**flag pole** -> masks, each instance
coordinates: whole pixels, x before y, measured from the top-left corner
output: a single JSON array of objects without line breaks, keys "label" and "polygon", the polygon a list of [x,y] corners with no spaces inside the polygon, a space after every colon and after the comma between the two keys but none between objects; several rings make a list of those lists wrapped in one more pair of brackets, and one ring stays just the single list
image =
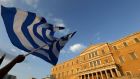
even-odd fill
[{"label": "flag pole", "polygon": [[29,55],[38,50],[48,45],[46,44],[44,45],[32,50],[32,51],[27,53],[27,54],[24,55],[25,57]]}]

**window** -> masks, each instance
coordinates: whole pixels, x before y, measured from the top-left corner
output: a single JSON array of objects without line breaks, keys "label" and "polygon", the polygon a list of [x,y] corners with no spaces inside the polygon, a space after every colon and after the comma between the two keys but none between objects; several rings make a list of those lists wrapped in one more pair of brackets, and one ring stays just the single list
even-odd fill
[{"label": "window", "polygon": [[127,47],[129,45],[125,42],[123,42],[124,46]]},{"label": "window", "polygon": [[73,61],[72,64],[73,66]]},{"label": "window", "polygon": [[79,68],[77,68],[77,73],[79,70]]},{"label": "window", "polygon": [[83,68],[86,69],[86,63]]},{"label": "window", "polygon": [[58,74],[55,74],[55,78],[58,78]]},{"label": "window", "polygon": [[90,62],[90,67],[93,67],[93,62]]},{"label": "window", "polygon": [[94,57],[95,56],[93,51],[92,53],[92,57]]},{"label": "window", "polygon": [[69,75],[69,71],[67,71],[67,75]]},{"label": "window", "polygon": [[105,53],[105,51],[103,49],[102,52],[103,56]]},{"label": "window", "polygon": [[99,60],[91,62],[90,63],[90,67],[93,67],[93,65],[96,66],[101,64],[101,61]]},{"label": "window", "polygon": [[94,66],[96,66],[96,61],[93,62]]},{"label": "window", "polygon": [[73,70],[71,70],[71,74],[73,74]]},{"label": "window", "polygon": [[134,60],[137,59],[136,53],[135,52],[131,52],[130,54],[129,52],[130,57]]},{"label": "window", "polygon": [[93,51],[95,52],[92,52],[92,57],[98,56],[98,52],[97,51]]},{"label": "window", "polygon": [[61,69],[61,66],[58,68]]},{"label": "window", "polygon": [[97,65],[100,65],[101,63],[101,61],[99,60],[97,60]]},{"label": "window", "polygon": [[106,62],[104,63],[109,63],[109,60],[107,59],[103,60]]},{"label": "window", "polygon": [[98,54],[96,50],[95,52],[95,56],[98,56]]},{"label": "window", "polygon": [[83,60],[85,60],[85,56],[83,56]]},{"label": "window", "polygon": [[64,64],[63,67],[64,69]]},{"label": "window", "polygon": [[67,68],[69,65],[69,63],[67,63]]},{"label": "window", "polygon": [[89,53],[89,60],[91,57],[91,53]]},{"label": "window", "polygon": [[58,77],[59,79],[61,74],[59,72]]},{"label": "window", "polygon": [[112,47],[116,50],[117,50],[117,47],[115,46]]},{"label": "window", "polygon": [[127,76],[131,76],[132,75],[130,71],[128,72],[127,70],[126,74]]},{"label": "window", "polygon": [[55,77],[53,78],[56,78],[56,74],[52,75]]},{"label": "window", "polygon": [[64,72],[62,72],[62,77],[64,77]]},{"label": "window", "polygon": [[77,65],[78,63],[78,58],[76,61]]},{"label": "window", "polygon": [[125,61],[123,56],[120,56],[119,59],[121,64],[123,64]]},{"label": "window", "polygon": [[138,38],[134,38],[135,42],[140,42],[140,40]]}]

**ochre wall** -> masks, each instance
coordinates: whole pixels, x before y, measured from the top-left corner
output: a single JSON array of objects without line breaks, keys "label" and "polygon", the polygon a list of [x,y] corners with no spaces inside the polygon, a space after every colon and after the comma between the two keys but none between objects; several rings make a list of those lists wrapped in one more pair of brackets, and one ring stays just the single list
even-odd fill
[{"label": "ochre wall", "polygon": [[[124,73],[125,76],[126,72],[130,72],[132,75],[139,74],[140,74],[140,42],[137,42],[133,39],[138,38],[140,41],[140,32],[138,32],[133,34],[116,41],[111,43],[107,43],[92,45],[87,48],[78,56],[70,60],[63,63],[58,64],[54,67],[53,67],[51,72],[55,79],[78,79],[77,75],[81,72],[85,72],[87,70],[93,70],[98,68],[98,69],[109,66],[112,64],[118,64],[121,68]],[[95,61],[97,60],[100,60],[101,62],[101,64],[96,66],[97,67],[93,66],[91,68],[90,63],[90,62]],[[135,52],[137,59],[133,60],[132,59],[130,55],[131,52]],[[89,57],[89,54],[91,54],[95,51],[99,52],[98,53],[98,55],[94,57]],[[120,56],[123,56],[124,58],[124,63],[122,64],[119,59]],[[124,46],[123,42],[126,42],[128,46]],[[116,46],[117,48],[117,50],[115,50],[113,46]],[[102,52],[103,49],[105,53]],[[105,61],[107,60],[108,62]]]}]

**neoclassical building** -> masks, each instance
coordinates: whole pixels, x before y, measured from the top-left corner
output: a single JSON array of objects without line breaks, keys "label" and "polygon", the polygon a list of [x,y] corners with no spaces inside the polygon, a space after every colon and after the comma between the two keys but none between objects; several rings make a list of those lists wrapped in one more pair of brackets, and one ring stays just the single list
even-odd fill
[{"label": "neoclassical building", "polygon": [[80,55],[74,58],[59,64],[58,64],[52,68],[51,75],[52,75],[54,79],[107,79],[120,77],[125,75],[132,76],[140,75],[140,32],[139,32],[132,34],[125,37],[116,41],[109,43],[104,43],[91,45],[84,50],[84,51],[80,53]]}]

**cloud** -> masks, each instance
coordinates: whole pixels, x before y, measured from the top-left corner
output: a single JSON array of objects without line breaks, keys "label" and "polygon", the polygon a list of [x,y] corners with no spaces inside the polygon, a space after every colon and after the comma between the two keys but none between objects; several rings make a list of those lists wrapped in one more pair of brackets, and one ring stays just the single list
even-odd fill
[{"label": "cloud", "polygon": [[34,7],[32,8],[37,8],[39,0],[23,0],[23,2],[24,2],[28,5]]},{"label": "cloud", "polygon": [[54,21],[57,23],[63,23],[63,20],[58,18],[54,18]]},{"label": "cloud", "polygon": [[67,52],[63,49],[59,52],[61,53],[65,53]]},{"label": "cloud", "polygon": [[86,46],[82,44],[78,43],[76,44],[75,44],[71,46],[70,45],[70,49],[69,47],[70,51],[75,52],[79,52],[85,48]]},{"label": "cloud", "polygon": [[[5,54],[6,54],[5,59],[4,57],[5,61],[10,61],[14,59],[17,55],[15,54],[11,54],[11,53],[15,53],[19,51],[17,50],[13,48],[12,47],[10,54],[9,52],[6,52],[0,49],[0,58]],[[26,60],[25,58],[24,63],[28,63],[29,60]]]},{"label": "cloud", "polygon": [[2,57],[5,53],[6,55],[5,59],[9,61],[10,61],[16,56],[14,55],[13,55],[2,50],[0,50],[0,57]]},{"label": "cloud", "polygon": [[27,52],[16,48],[11,48],[11,52],[18,54],[16,53],[19,52],[17,53],[27,54]]},{"label": "cloud", "polygon": [[53,20],[55,25],[58,26],[65,27],[65,29],[63,30],[58,31],[61,33],[59,34],[64,34],[65,35],[69,33],[70,29],[67,27],[66,26],[63,20],[59,18],[54,18]]},{"label": "cloud", "polygon": [[100,32],[98,32],[94,35],[97,36],[101,35],[100,34]]},{"label": "cloud", "polygon": [[[70,30],[66,25],[63,19],[59,18],[57,18],[50,12],[48,13],[46,14],[48,15],[41,14],[45,16],[46,16],[47,19],[50,24],[51,21],[54,25],[64,27],[66,28],[63,30],[61,30],[57,33],[60,35],[64,35],[68,34]],[[39,12],[38,11],[38,13],[39,13]]]},{"label": "cloud", "polygon": [[15,2],[15,0],[0,0],[0,4],[5,5],[7,5],[12,6]]},{"label": "cloud", "polygon": [[99,32],[98,31],[95,35],[95,36],[97,40],[101,40],[101,36],[100,38],[101,33]]},{"label": "cloud", "polygon": [[56,18],[53,19],[55,25],[57,26],[66,27],[62,19]]}]

